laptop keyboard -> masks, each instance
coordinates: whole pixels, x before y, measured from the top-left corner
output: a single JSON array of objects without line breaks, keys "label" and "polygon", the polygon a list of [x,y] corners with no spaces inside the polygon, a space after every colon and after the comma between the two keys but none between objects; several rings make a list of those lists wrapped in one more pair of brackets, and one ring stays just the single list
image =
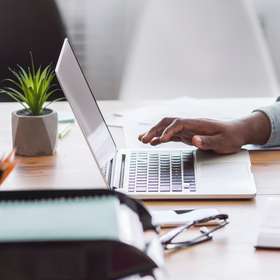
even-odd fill
[{"label": "laptop keyboard", "polygon": [[191,193],[196,191],[194,167],[194,156],[192,151],[171,151],[163,152],[159,151],[155,152],[133,152],[130,156],[129,174],[128,183],[128,192],[187,192]]}]

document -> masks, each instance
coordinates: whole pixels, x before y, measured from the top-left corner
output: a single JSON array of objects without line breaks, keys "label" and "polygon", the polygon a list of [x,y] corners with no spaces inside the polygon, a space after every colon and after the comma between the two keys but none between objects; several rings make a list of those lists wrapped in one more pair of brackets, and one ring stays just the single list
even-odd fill
[{"label": "document", "polygon": [[244,146],[243,145],[243,149],[245,149],[249,151],[276,151],[280,150],[280,146],[264,147],[266,146],[256,145],[249,144]]},{"label": "document", "polygon": [[121,114],[123,116],[123,120],[127,120],[153,125],[165,117],[192,118],[210,118],[220,120],[229,120],[247,116],[255,109],[273,104],[275,102],[275,98],[226,98],[222,99],[220,98],[202,99],[185,97],[162,101],[155,105],[145,106],[135,110],[126,111]]},{"label": "document", "polygon": [[155,225],[159,225],[162,227],[172,227],[176,226],[183,225],[190,222],[190,223],[197,220],[201,220],[212,216],[216,216],[221,213],[216,209],[212,208],[204,208],[200,209],[193,209],[187,210],[183,209],[179,210],[152,210],[150,211],[153,219],[153,224]]},{"label": "document", "polygon": [[261,224],[258,234],[256,246],[258,248],[279,248],[280,250],[280,199],[278,198],[272,198],[267,200],[267,204],[262,223]]}]

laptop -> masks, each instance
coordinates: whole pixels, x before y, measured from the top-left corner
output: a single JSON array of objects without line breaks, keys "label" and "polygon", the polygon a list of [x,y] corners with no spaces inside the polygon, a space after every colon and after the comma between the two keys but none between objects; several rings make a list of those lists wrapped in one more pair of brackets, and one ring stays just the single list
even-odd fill
[{"label": "laptop", "polygon": [[71,107],[101,174],[107,188],[122,192],[139,199],[243,199],[255,197],[256,190],[251,170],[250,158],[247,151],[243,151],[237,154],[221,156],[213,153],[187,149],[118,149],[97,103],[92,90],[83,73],[72,47],[67,39],[65,39],[55,71],[62,89]]}]

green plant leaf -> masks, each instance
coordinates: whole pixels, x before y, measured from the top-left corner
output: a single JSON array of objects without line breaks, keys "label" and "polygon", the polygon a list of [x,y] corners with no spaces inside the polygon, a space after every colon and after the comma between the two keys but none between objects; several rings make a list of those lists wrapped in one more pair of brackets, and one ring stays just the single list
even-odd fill
[{"label": "green plant leaf", "polygon": [[59,98],[48,103],[47,102],[54,93],[58,91],[57,85],[55,82],[55,74],[51,63],[45,67],[39,66],[37,69],[36,67],[32,53],[30,51],[31,66],[25,68],[18,64],[16,70],[9,68],[9,70],[14,77],[14,79],[9,78],[4,81],[11,84],[8,88],[7,86],[0,92],[9,96],[21,104],[24,108],[28,110],[34,115],[39,115],[43,113],[44,109],[52,103],[60,100],[64,100],[64,98]]},{"label": "green plant leaf", "polygon": [[32,74],[34,77],[35,75],[35,65],[33,55],[31,51],[29,51],[30,56],[31,60]]},{"label": "green plant leaf", "polygon": [[52,101],[50,101],[46,106],[45,104],[45,108],[46,108],[50,105],[55,102],[61,101],[65,101],[65,97],[61,97],[56,99]]},{"label": "green plant leaf", "polygon": [[17,95],[19,97],[17,98],[23,99],[21,100],[25,102],[26,100],[25,96],[20,92],[19,91],[15,89],[10,87],[7,87],[3,90],[5,91],[12,92],[12,93]]},{"label": "green plant leaf", "polygon": [[17,102],[21,104],[22,105],[24,109],[28,109],[28,108],[24,103],[19,97],[19,96],[12,92],[7,91],[5,90],[1,90],[0,93],[3,93],[9,96]]},{"label": "green plant leaf", "polygon": [[13,84],[20,89],[21,87],[20,83],[19,83],[12,79],[6,79],[3,81],[8,82],[9,82]]}]

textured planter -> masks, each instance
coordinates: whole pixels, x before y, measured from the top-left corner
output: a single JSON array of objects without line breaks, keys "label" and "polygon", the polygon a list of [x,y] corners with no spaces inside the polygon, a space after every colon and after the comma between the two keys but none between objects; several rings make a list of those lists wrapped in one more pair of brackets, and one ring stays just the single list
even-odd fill
[{"label": "textured planter", "polygon": [[47,109],[44,115],[36,116],[29,116],[25,114],[25,110],[16,111],[12,113],[12,127],[13,145],[16,150],[16,155],[27,156],[36,156],[53,155],[55,151],[56,144],[57,138],[57,124],[58,122],[57,113],[51,110]]}]

